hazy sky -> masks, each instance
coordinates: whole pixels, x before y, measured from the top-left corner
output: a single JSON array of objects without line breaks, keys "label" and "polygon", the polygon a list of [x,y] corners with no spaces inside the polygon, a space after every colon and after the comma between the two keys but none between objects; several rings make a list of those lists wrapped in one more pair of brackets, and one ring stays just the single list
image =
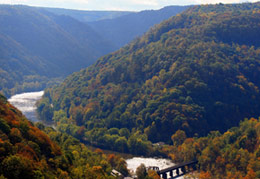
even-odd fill
[{"label": "hazy sky", "polygon": [[202,0],[0,0],[0,4],[22,4],[34,6],[55,7],[66,8],[70,9],[93,10],[123,10],[138,11],[148,9],[157,9],[170,5],[178,5],[201,4],[206,4],[211,3],[213,4],[221,2],[224,3],[230,3],[251,2],[255,2],[258,0]]}]

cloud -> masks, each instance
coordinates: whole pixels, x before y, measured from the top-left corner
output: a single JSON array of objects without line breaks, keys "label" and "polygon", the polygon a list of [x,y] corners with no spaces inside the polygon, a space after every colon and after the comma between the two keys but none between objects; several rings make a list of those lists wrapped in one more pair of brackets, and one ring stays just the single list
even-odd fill
[{"label": "cloud", "polygon": [[68,0],[52,0],[55,1],[62,3],[74,3],[87,4],[89,3],[89,0],[72,0],[74,1]]},{"label": "cloud", "polygon": [[129,0],[132,4],[139,5],[143,5],[154,6],[158,6],[159,5],[159,1],[157,0]]},{"label": "cloud", "polygon": [[89,0],[56,0],[0,0],[0,4],[21,4],[34,6],[38,6],[55,7],[62,7],[70,5],[70,7],[76,7],[80,5],[82,6],[80,7],[87,5],[89,1]]}]

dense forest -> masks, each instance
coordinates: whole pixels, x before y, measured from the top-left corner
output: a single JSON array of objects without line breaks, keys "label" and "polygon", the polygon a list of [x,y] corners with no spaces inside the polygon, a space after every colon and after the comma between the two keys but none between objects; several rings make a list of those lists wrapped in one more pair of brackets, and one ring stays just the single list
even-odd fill
[{"label": "dense forest", "polygon": [[208,134],[208,136],[199,138],[188,138],[183,130],[179,130],[172,136],[173,144],[172,146],[164,147],[164,151],[176,162],[188,161],[198,159],[200,167],[200,171],[199,178],[204,179],[255,179],[260,178],[260,119],[251,118],[240,122],[239,127],[234,127],[222,134],[217,131],[213,131]]},{"label": "dense forest", "polygon": [[109,178],[113,179],[114,177],[110,176],[110,172],[114,167],[116,169],[126,176],[128,175],[125,161],[120,157],[113,154],[105,155],[102,151],[98,149],[94,152],[90,151],[85,145],[81,144],[78,140],[67,134],[58,132],[50,127],[45,127],[43,124],[39,123],[35,125],[30,122],[23,116],[21,112],[8,103],[6,98],[0,94],[0,178],[2,179],[6,178],[11,179],[33,178],[37,179],[42,178],[55,179],[53,178],[67,179],[72,178],[83,179],[87,178],[92,179],[100,178],[101,179]]},{"label": "dense forest", "polygon": [[[0,37],[1,52],[0,59],[1,66],[0,69],[0,92],[9,97],[14,94],[31,91],[41,90],[54,84],[58,83],[68,75],[92,64],[100,57],[119,48],[124,44],[140,35],[153,25],[174,15],[184,9],[184,7],[177,7],[165,8],[160,10],[144,12],[119,12],[109,11],[105,12],[101,11],[81,11],[62,9],[44,8],[40,8],[18,5],[0,5],[0,24],[1,22]],[[121,28],[125,24],[138,27],[130,30],[128,28]],[[101,19],[108,19],[114,19],[109,27],[106,21],[101,21]],[[86,21],[99,21],[95,24],[87,24]],[[145,23],[148,15],[150,20]],[[124,19],[117,18],[122,16]],[[100,31],[101,28],[106,31]]]},{"label": "dense forest", "polygon": [[249,116],[260,117],[260,95],[259,91],[260,83],[260,60],[260,3],[246,3],[244,4],[227,5],[221,4],[215,5],[195,6],[178,15],[169,19],[154,27],[143,36],[117,51],[100,58],[93,66],[70,75],[60,86],[45,90],[44,98],[38,103],[38,112],[43,120],[53,120],[57,125],[57,129],[68,133],[87,143],[107,149],[146,155],[157,153],[157,149],[152,148],[152,143],[163,141],[169,144],[172,143],[171,137],[176,131],[181,130],[189,137],[206,135],[214,129],[223,132],[232,127],[238,125],[240,121]]},{"label": "dense forest", "polygon": [[[253,179],[260,178],[260,35],[260,2],[255,3],[203,5],[186,7],[171,6],[157,11],[127,12],[84,12],[61,9],[37,8],[25,6],[16,6],[0,5],[0,21],[2,25],[0,31],[0,92],[9,96],[18,92],[37,90],[52,86],[46,89],[43,97],[37,104],[37,112],[42,121],[54,123],[55,128],[28,121],[22,113],[8,102],[6,97],[0,94],[0,179],[37,178],[53,178],[67,179],[74,178],[105,179],[116,178],[110,175],[113,168],[126,176],[130,175],[124,159],[114,154],[106,154],[100,149],[105,149],[138,155],[168,157],[176,163],[197,160],[200,172],[190,174],[202,179]],[[156,25],[143,35],[120,49],[100,58],[94,63],[97,58],[120,47],[145,31],[151,26],[185,9],[185,11]],[[147,173],[144,165],[140,165],[137,170],[137,177],[150,179],[159,177],[154,170]],[[104,18],[113,18],[89,23],[79,22]],[[99,148],[92,152],[86,144]],[[61,84],[56,83],[69,74],[70,74]]]}]

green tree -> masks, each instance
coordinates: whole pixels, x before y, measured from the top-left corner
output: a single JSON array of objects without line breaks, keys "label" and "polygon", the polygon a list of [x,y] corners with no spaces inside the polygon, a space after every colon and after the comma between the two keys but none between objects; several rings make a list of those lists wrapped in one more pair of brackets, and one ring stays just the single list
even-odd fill
[{"label": "green tree", "polygon": [[146,165],[142,164],[141,165],[137,167],[136,172],[137,178],[140,179],[145,179],[147,175],[147,171],[145,166]]},{"label": "green tree", "polygon": [[176,134],[173,134],[171,138],[173,143],[173,145],[178,146],[182,144],[186,138],[186,133],[185,132],[181,130],[178,130],[174,133]]}]

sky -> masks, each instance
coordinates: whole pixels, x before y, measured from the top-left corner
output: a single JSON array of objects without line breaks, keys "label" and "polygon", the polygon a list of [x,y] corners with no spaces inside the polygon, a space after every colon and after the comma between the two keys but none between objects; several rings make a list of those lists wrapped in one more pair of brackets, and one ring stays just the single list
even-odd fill
[{"label": "sky", "polygon": [[132,11],[136,11],[152,9],[159,9],[166,6],[173,5],[181,5],[202,4],[206,4],[227,3],[234,3],[251,2],[255,2],[260,0],[203,0],[0,0],[0,4],[13,4],[11,5],[20,4],[33,6],[50,7],[56,7],[69,9],[90,10],[115,10]]}]

